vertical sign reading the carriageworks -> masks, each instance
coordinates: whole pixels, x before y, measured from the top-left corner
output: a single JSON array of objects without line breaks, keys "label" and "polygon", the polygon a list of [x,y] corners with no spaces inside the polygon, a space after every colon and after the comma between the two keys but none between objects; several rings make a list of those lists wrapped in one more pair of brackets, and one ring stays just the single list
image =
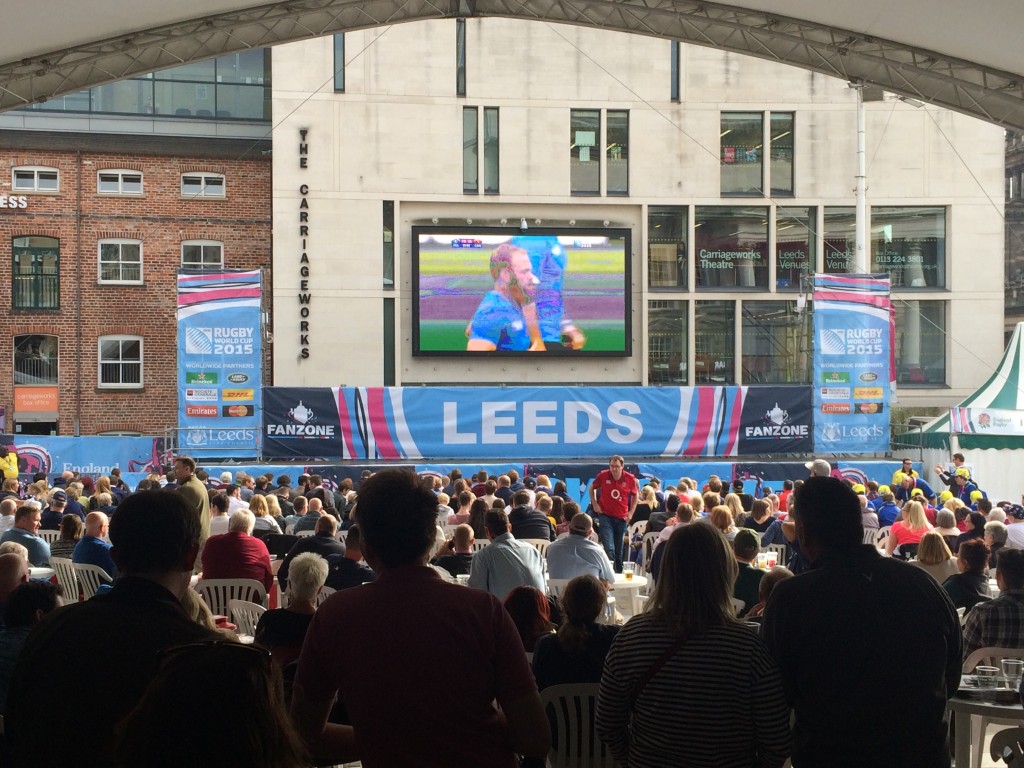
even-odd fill
[{"label": "vertical sign reading the carriageworks", "polygon": [[252,456],[256,453],[261,417],[261,279],[259,270],[246,272],[182,273],[178,275],[178,386],[180,449],[201,456]]},{"label": "vertical sign reading the carriageworks", "polygon": [[882,452],[889,450],[890,312],[890,283],[888,275],[836,275],[816,274],[813,299],[815,345],[814,364],[815,452],[822,453]]}]

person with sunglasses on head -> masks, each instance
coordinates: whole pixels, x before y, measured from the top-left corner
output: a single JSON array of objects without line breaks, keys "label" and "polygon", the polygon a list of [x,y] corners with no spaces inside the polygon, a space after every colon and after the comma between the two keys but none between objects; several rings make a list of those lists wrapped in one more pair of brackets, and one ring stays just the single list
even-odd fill
[{"label": "person with sunglasses on head", "polygon": [[[120,506],[110,525],[111,554],[120,576],[107,594],[61,608],[46,616],[26,642],[14,671],[5,716],[5,732],[14,754],[10,765],[34,768],[113,765],[114,727],[137,704],[157,671],[157,652],[175,645],[218,638],[216,633],[191,621],[179,602],[189,585],[202,534],[198,515],[180,494],[155,491],[132,494]],[[51,710],[56,701],[64,711],[77,713],[62,724],[60,738],[54,738],[52,721],[40,714]]]}]

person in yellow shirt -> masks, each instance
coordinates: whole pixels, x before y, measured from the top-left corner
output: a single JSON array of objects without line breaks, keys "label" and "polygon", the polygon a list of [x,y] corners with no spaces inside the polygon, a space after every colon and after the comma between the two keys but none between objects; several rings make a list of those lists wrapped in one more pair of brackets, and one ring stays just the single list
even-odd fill
[{"label": "person in yellow shirt", "polygon": [[898,477],[901,473],[907,475],[916,479],[920,479],[920,474],[913,469],[913,461],[909,458],[904,458],[902,461],[902,466],[893,474],[892,485],[899,485],[901,478]]},{"label": "person in yellow shirt", "polygon": [[16,454],[5,445],[0,445],[0,469],[3,473],[4,479],[12,478],[17,479],[19,474],[18,458]]}]

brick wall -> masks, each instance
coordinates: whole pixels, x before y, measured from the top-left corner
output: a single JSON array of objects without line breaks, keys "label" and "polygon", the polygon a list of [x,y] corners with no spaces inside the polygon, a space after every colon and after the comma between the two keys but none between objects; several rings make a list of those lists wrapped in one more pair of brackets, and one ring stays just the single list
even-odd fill
[{"label": "brick wall", "polygon": [[[176,276],[184,239],[222,241],[225,268],[265,269],[265,291],[269,296],[272,232],[271,162],[256,151],[240,160],[181,155],[122,154],[88,151],[56,151],[20,148],[0,150],[0,195],[26,195],[27,208],[0,209],[0,306],[5,310],[0,325],[0,338],[10,350],[0,374],[0,405],[7,406],[9,431],[14,402],[13,337],[24,334],[49,334],[59,336],[59,434],[72,435],[77,414],[82,435],[115,430],[133,430],[155,435],[176,424]],[[60,239],[60,309],[48,310],[12,309],[12,238],[40,234]],[[98,388],[98,337],[113,334],[137,335],[144,338],[143,389],[114,389]],[[115,285],[98,283],[98,241],[109,238],[142,240],[143,284]],[[27,193],[12,190],[12,169],[17,166],[44,166],[60,170],[58,193]],[[180,174],[198,170],[220,173],[226,177],[226,198],[184,199],[180,193]],[[133,170],[143,173],[142,196],[107,195],[97,193],[97,171],[105,169]],[[265,348],[264,377],[269,381],[270,349]]]}]

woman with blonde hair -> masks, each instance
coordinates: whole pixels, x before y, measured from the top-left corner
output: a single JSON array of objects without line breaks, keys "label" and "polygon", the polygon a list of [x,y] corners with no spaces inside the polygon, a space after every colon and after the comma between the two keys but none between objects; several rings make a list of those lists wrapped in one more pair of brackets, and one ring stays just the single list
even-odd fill
[{"label": "woman with blonde hair", "polygon": [[[790,750],[789,710],[778,667],[757,635],[736,619],[731,599],[738,566],[726,538],[711,525],[693,524],[677,527],[667,542],[660,578],[644,612],[634,617],[618,631],[605,662],[597,705],[596,730],[619,764],[628,768],[679,765],[731,768],[781,768]],[[724,702],[747,702],[751,705],[731,709],[728,717],[708,716],[713,712],[723,712]],[[699,727],[682,727],[678,724],[699,722]]]},{"label": "woman with blonde hair", "polygon": [[19,499],[19,482],[18,478],[7,478],[3,480],[2,487],[0,487],[0,500],[7,498]]},{"label": "woman with blonde hair", "polygon": [[926,518],[923,506],[919,501],[908,501],[904,506],[902,512],[902,519],[897,521],[892,525],[886,547],[887,554],[892,556],[897,546],[910,545],[915,545],[919,543],[924,534],[932,529]]},{"label": "woman with blonde hair", "polygon": [[927,572],[941,585],[945,580],[959,572],[956,560],[942,535],[937,531],[929,531],[922,536],[918,546],[917,557],[911,564],[918,567]]},{"label": "woman with blonde hair", "polygon": [[636,523],[649,520],[651,514],[659,508],[654,488],[649,484],[641,488],[638,497],[638,502],[629,521],[630,526]]},{"label": "woman with blonde hair", "polygon": [[730,493],[725,496],[724,503],[731,511],[734,523],[738,528],[745,527],[743,523],[747,514],[743,507],[742,502],[738,494]]},{"label": "woman with blonde hair", "polygon": [[266,501],[268,506],[268,513],[278,524],[282,531],[286,525],[284,522],[283,512],[278,498],[276,494],[269,494],[263,497]]},{"label": "woman with blonde hair", "polygon": [[710,515],[710,520],[711,524],[725,535],[727,539],[731,541],[735,537],[736,531],[732,511],[727,505],[718,505],[712,508]]},{"label": "woman with blonde hair", "polygon": [[275,533],[281,533],[281,529],[278,523],[274,518],[270,516],[268,503],[266,497],[254,493],[249,505],[249,509],[255,517],[254,531],[262,531],[271,530]]}]

